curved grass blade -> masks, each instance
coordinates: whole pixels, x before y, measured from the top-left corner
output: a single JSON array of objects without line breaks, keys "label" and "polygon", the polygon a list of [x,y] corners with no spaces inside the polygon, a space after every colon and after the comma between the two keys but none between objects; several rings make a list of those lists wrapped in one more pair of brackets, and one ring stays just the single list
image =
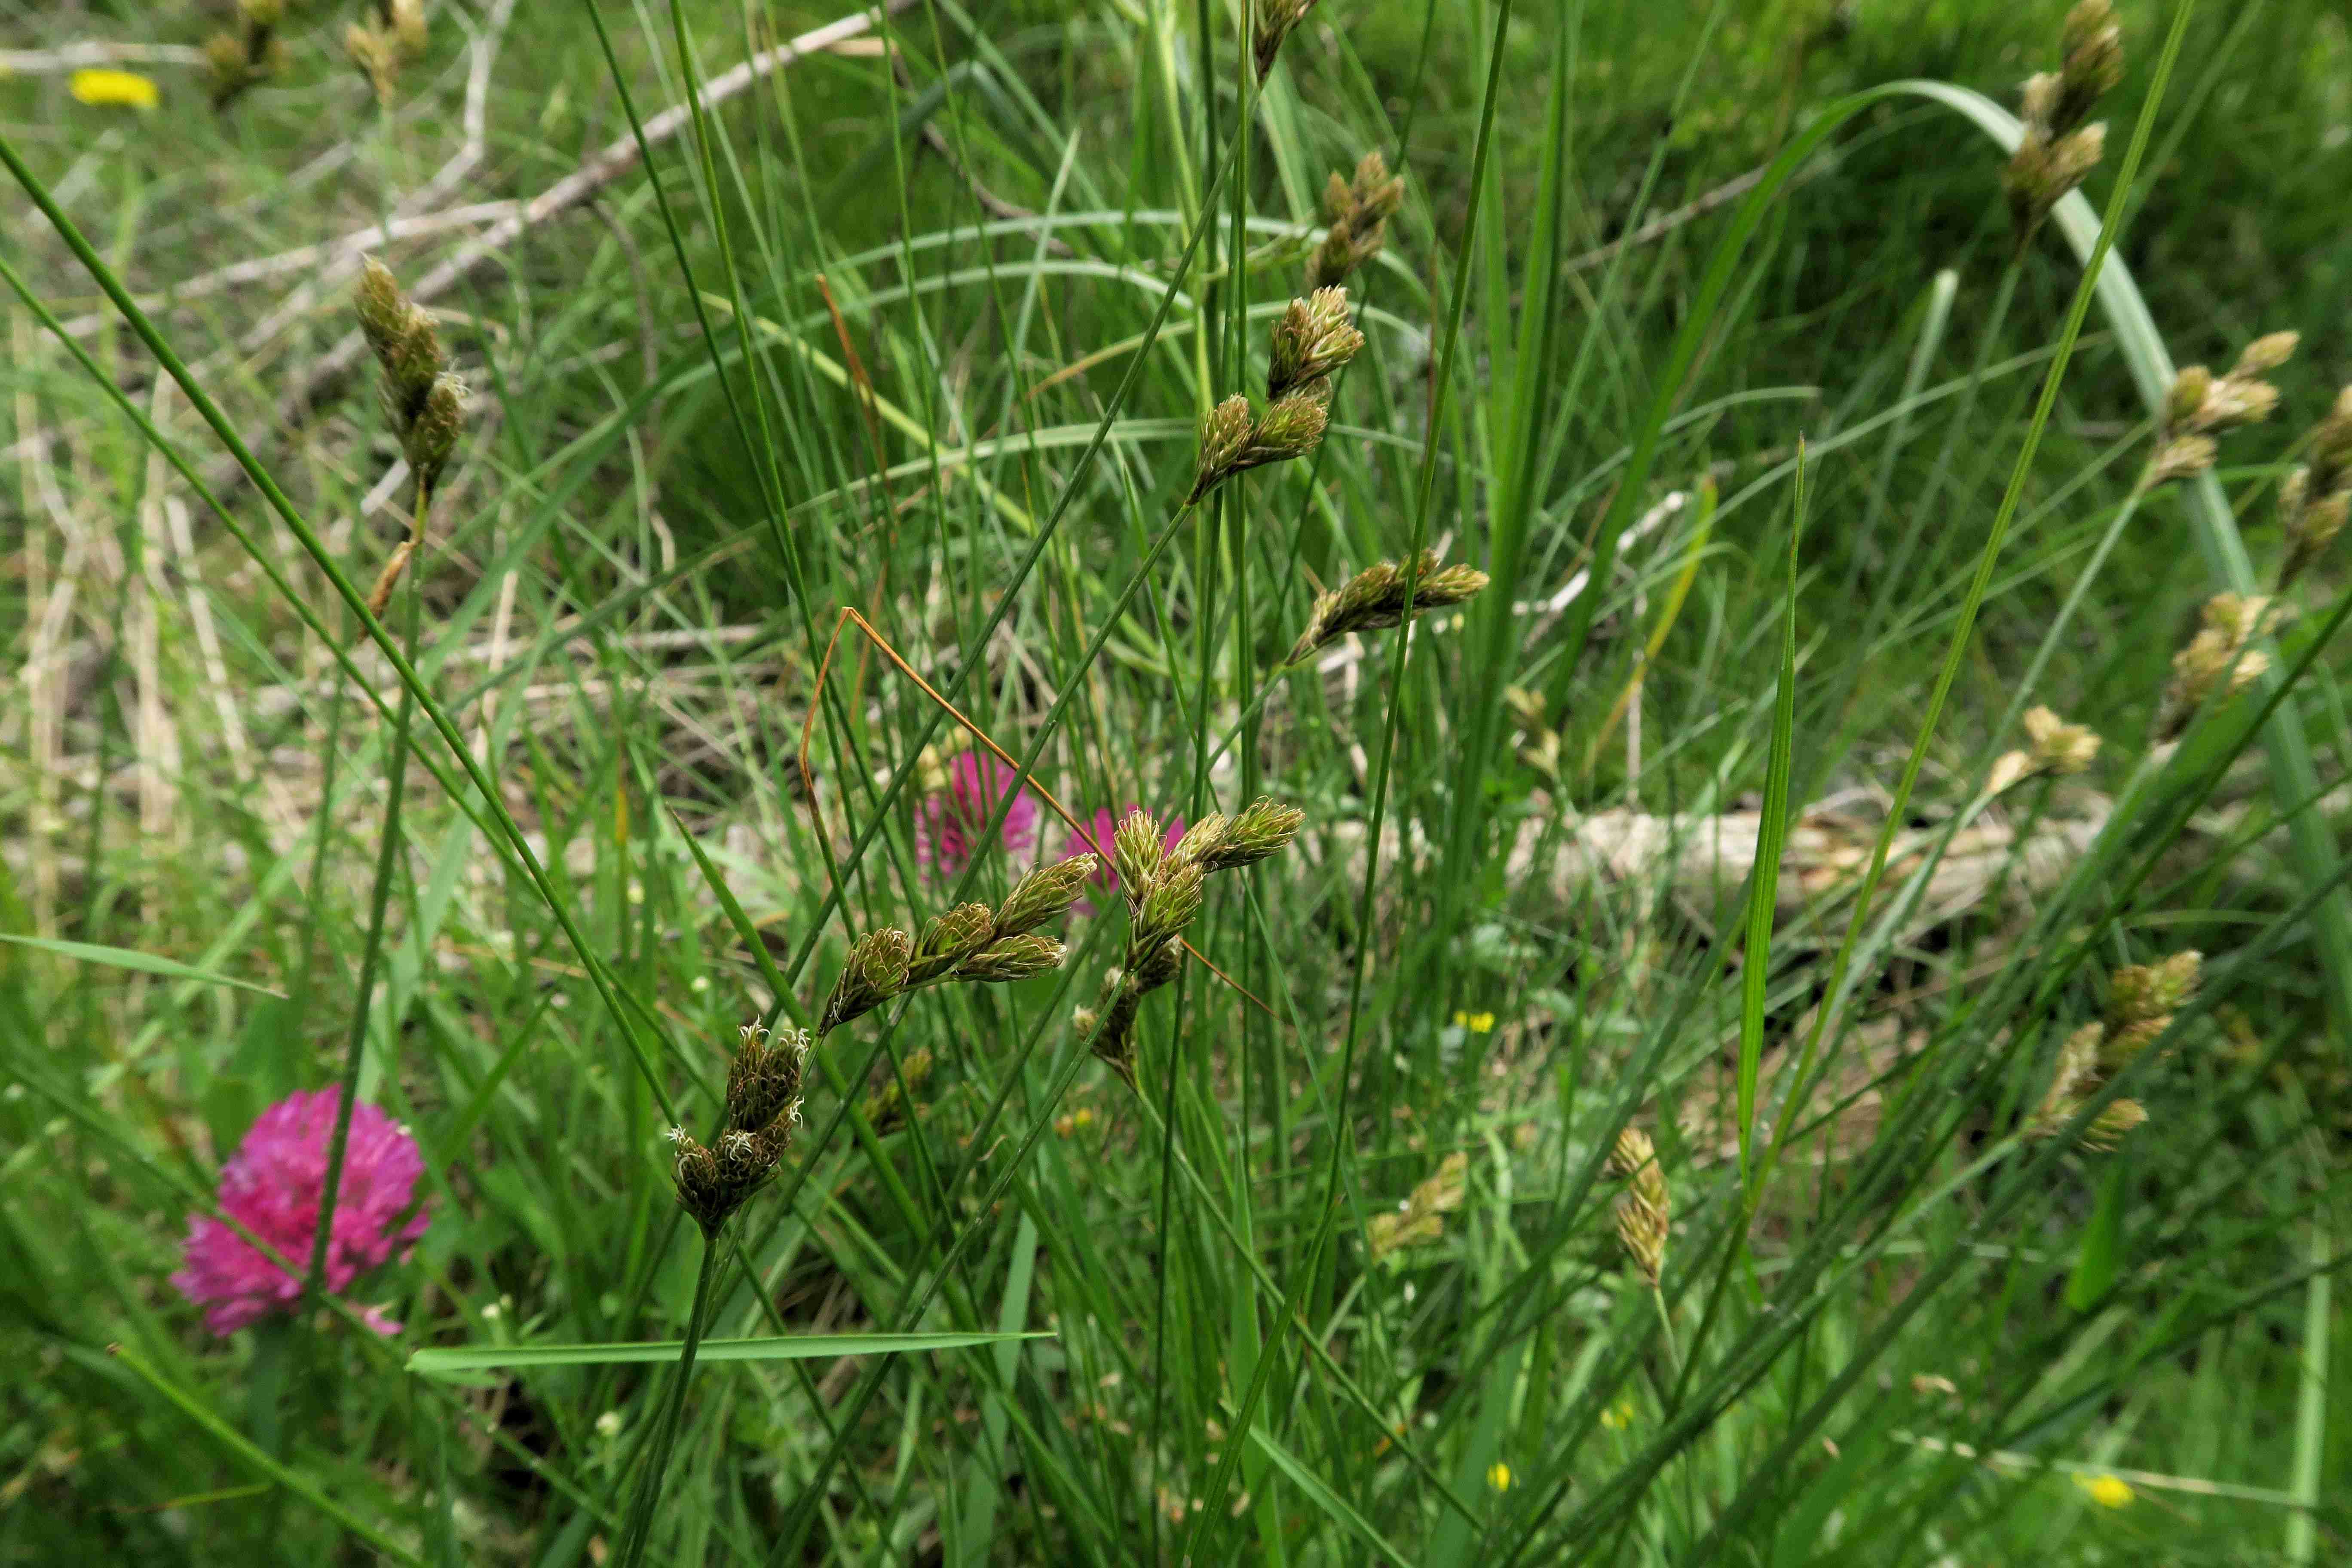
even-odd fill
[{"label": "curved grass blade", "polygon": [[179,980],[229,986],[280,1000],[288,999],[282,992],[248,981],[130,949],[13,933],[0,933],[0,941],[33,949],[74,961],[155,974]]}]

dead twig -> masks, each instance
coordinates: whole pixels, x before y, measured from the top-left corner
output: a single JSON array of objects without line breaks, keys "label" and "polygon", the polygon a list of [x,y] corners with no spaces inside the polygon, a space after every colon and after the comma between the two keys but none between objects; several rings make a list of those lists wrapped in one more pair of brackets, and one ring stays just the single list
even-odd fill
[{"label": "dead twig", "polygon": [[[410,298],[423,304],[447,293],[476,269],[505,256],[524,233],[581,205],[636,167],[646,150],[676,137],[691,123],[696,108],[679,103],[644,121],[642,144],[635,133],[615,139],[566,176],[470,241],[408,288]],[[779,70],[871,30],[883,12],[894,15],[911,6],[915,0],[890,0],[882,10],[863,12],[812,30],[752,57],[709,81],[697,100],[706,112],[762,81]],[[279,420],[289,427],[299,425],[318,403],[347,377],[365,352],[362,337],[354,330],[301,374],[279,405]]]},{"label": "dead twig", "polygon": [[91,41],[63,46],[53,50],[0,50],[0,76],[53,74],[84,68],[141,65],[187,67],[205,67],[207,63],[204,51],[194,47]]}]

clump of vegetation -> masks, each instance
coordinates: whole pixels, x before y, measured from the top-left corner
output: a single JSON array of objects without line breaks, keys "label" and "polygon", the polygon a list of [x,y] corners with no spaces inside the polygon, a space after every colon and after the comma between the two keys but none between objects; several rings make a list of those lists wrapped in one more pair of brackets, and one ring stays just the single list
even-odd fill
[{"label": "clump of vegetation", "polygon": [[1401,13],[1292,0],[1163,15],[861,11],[785,38],[722,7],[236,0],[158,38],[91,38],[47,16],[10,75],[7,397],[16,530],[0,607],[18,679],[0,693],[5,1307],[0,1555],[177,1562],[1558,1563],[2332,1561],[2347,1472],[2331,1399],[2352,946],[2336,792],[2352,396],[2316,379],[2346,349],[2325,284],[2335,184],[2260,153],[2340,116],[2327,28],[2307,0],[2230,16],[2114,8],[1832,17],[1822,7]]}]

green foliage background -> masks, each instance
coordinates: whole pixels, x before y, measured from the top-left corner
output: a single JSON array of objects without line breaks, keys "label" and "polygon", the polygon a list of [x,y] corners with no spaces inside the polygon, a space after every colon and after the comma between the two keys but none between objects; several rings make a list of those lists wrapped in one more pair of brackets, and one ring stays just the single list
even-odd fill
[{"label": "green foliage background", "polygon": [[[2105,553],[2151,423],[2095,310],[2072,356],[1934,725],[1931,697],[2081,276],[2046,234],[2011,283],[1997,149],[1960,119],[1893,100],[1841,122],[1764,210],[1727,290],[1704,282],[1737,200],[1606,249],[1766,163],[1850,93],[1906,77],[2012,94],[2052,59],[2061,8],[1894,1],[1427,7],[1322,1],[1261,94],[1244,87],[1232,6],[919,0],[889,46],[814,55],[434,304],[476,423],[387,624],[498,787],[492,809],[420,719],[394,809],[401,688],[205,426],[23,190],[0,197],[0,259],[217,489],[252,552],[152,453],[26,300],[11,297],[0,617],[14,680],[0,689],[0,930],[172,959],[272,994],[71,957],[52,945],[0,948],[0,1562],[604,1562],[663,1380],[588,1355],[518,1372],[427,1377],[406,1365],[419,1347],[607,1345],[680,1332],[699,1258],[671,1199],[661,1096],[701,1126],[738,1026],[821,1002],[850,935],[947,901],[917,860],[908,795],[961,746],[889,666],[846,637],[814,749],[818,816],[793,762],[838,606],[857,608],[1073,805],[1198,814],[1265,790],[1297,803],[1310,826],[1290,855],[1229,880],[1193,940],[1262,1008],[1197,966],[1147,1013],[1143,1093],[1087,1065],[1069,1019],[1117,951],[1122,919],[1074,921],[1063,973],[1017,987],[929,994],[834,1037],[785,1182],[754,1203],[714,1333],[1041,1332],[1050,1337],[887,1356],[729,1362],[698,1372],[651,1557],[675,1563],[2304,1563],[2337,1561],[2352,1536],[2352,1393],[2330,1352],[2352,1022],[2334,1016],[2314,931],[2341,866],[2340,559],[2300,588],[2276,651],[2319,763],[2299,843],[2281,824],[2254,697],[2210,714],[2168,766],[2140,771],[2151,714],[2199,604],[2220,584],[2179,492],[2147,500]],[[358,6],[295,4],[285,75],[215,113],[184,62],[146,65],[163,100],[151,113],[77,102],[63,71],[0,74],[0,136],[121,279],[362,591],[404,525],[396,447],[363,381],[338,381],[298,423],[286,398],[350,329],[346,279],[327,252],[239,284],[205,275],[356,234],[389,215],[530,198],[684,96],[683,36],[698,79],[830,19],[794,6],[452,0],[388,110],[349,71],[337,41]],[[2351,374],[2352,31],[2340,6],[2294,0],[2196,6],[2160,104],[2148,108],[2170,6],[2123,5],[2129,68],[2088,196],[2154,113],[2116,242],[2176,362],[2226,364],[2248,338],[2302,332],[2279,417],[2231,438],[2218,474],[2256,563],[2281,550],[2270,494],[2292,447]],[[323,1307],[226,1342],[166,1284],[226,1156],[263,1105],[336,1079],[354,1038],[362,1089],[415,1131],[435,1222],[357,1299],[405,1324],[383,1342]],[[1380,148],[1407,176],[1406,206],[1357,296],[1370,344],[1339,393],[1334,436],[1311,463],[1231,486],[1144,569],[1192,475],[1193,420],[1261,357],[1326,174]],[[1848,901],[1797,911],[1867,857],[1907,756],[1921,782],[1895,827],[1952,823],[2006,748],[2018,700],[2044,702],[2107,737],[2097,768],[2007,797],[1984,820],[2060,834],[2103,821],[2056,872],[2006,862],[1958,917],[1847,931]],[[2209,982],[2132,1083],[2151,1121],[2119,1153],[2015,1137],[2060,1039],[2099,1015],[2107,971],[2189,947]],[[1617,810],[1680,824],[1755,809],[1777,757],[1801,822],[1769,952],[1740,942],[1743,891],[1637,858],[1604,876],[1549,870]],[[1423,537],[1517,585],[1340,669],[1277,676],[1313,593]],[[1843,952],[1853,994],[1752,1215],[1728,1109],[1743,1058],[1763,1079],[1767,1135]],[[0,2],[0,43],[194,45],[226,8]],[[1664,1289],[1632,1276],[1601,1160],[1629,1119],[1655,1135],[1677,1206]],[[1510,616],[1590,557],[1664,388],[1676,422],[1621,520],[1657,511],[1566,616]],[[1378,1258],[1370,1223],[1465,1154],[1443,1235]],[[383,247],[414,283],[481,220]],[[845,895],[826,901],[851,837],[881,825]],[[520,873],[502,811],[546,865],[552,901]],[[1664,382],[1678,334],[1696,333],[1696,367]]]}]

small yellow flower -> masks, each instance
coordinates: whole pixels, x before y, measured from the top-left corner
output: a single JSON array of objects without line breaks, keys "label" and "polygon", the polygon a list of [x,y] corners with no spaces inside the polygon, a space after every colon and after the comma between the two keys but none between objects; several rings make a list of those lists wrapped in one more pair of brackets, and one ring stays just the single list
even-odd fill
[{"label": "small yellow flower", "polygon": [[1491,1012],[1477,1012],[1457,1011],[1454,1016],[1454,1023],[1456,1026],[1465,1028],[1472,1033],[1484,1035],[1491,1032],[1495,1026],[1495,1015]]},{"label": "small yellow flower", "polygon": [[2094,1477],[2077,1475],[2073,1479],[2095,1503],[2110,1510],[2119,1510],[2128,1506],[2135,1500],[2135,1490],[2121,1479],[2109,1473]]},{"label": "small yellow flower", "polygon": [[1508,1466],[1498,1460],[1486,1472],[1487,1482],[1492,1489],[1500,1492],[1507,1490],[1513,1483],[1513,1475]]},{"label": "small yellow flower", "polygon": [[1096,1119],[1091,1109],[1082,1107],[1076,1111],[1072,1118],[1074,1125],[1076,1129],[1083,1130],[1091,1126]]},{"label": "small yellow flower", "polygon": [[72,96],[82,103],[96,106],[124,106],[144,110],[155,108],[159,101],[159,89],[150,78],[132,72],[103,68],[85,68],[73,71],[68,83]]},{"label": "small yellow flower", "polygon": [[1602,1411],[1601,1419],[1603,1426],[1613,1430],[1622,1430],[1633,1424],[1637,1412],[1635,1404],[1631,1395],[1619,1400]]}]

